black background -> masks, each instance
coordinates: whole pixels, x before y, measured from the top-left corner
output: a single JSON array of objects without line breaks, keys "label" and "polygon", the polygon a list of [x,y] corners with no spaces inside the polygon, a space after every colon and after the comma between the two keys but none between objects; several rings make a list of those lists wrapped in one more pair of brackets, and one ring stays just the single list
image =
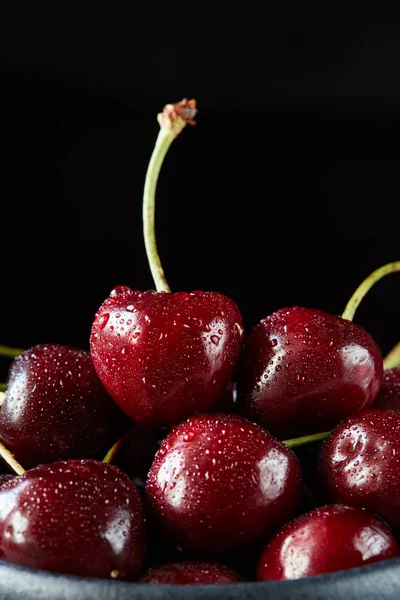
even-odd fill
[{"label": "black background", "polygon": [[[264,316],[283,306],[304,305],[340,314],[357,286],[373,269],[400,258],[398,223],[400,148],[399,18],[364,4],[363,11],[334,4],[261,3],[233,5],[143,2],[96,2],[75,3],[39,2],[2,3],[0,25],[1,109],[0,113],[1,169],[1,248],[0,343],[20,347],[53,341],[87,348],[93,315],[115,284],[125,284],[140,290],[153,287],[145,254],[141,226],[141,202],[145,171],[158,131],[156,114],[167,103],[194,96],[198,104],[197,127],[186,129],[174,143],[163,166],[158,188],[156,219],[160,255],[172,290],[215,289],[232,297],[240,307],[247,331]],[[385,278],[372,289],[354,318],[372,332],[385,354],[400,338],[400,273]]]}]

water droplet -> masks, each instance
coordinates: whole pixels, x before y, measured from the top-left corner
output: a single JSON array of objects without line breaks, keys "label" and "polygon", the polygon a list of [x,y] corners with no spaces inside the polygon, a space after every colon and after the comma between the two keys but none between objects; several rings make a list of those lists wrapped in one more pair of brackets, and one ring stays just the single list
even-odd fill
[{"label": "water droplet", "polygon": [[100,329],[104,329],[109,319],[110,315],[109,313],[104,313],[99,319],[98,324],[100,328]]},{"label": "water droplet", "polygon": [[211,342],[217,346],[218,346],[218,345],[220,341],[220,337],[216,335],[212,335],[210,338]]}]

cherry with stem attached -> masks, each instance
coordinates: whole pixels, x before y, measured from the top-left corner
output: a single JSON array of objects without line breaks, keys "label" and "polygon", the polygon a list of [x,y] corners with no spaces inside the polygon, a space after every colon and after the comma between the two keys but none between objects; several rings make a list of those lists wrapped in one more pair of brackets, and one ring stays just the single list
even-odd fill
[{"label": "cherry with stem attached", "polygon": [[303,438],[309,443],[314,433],[330,429],[347,416],[371,406],[379,391],[383,375],[383,363],[380,348],[370,334],[362,327],[352,322],[356,309],[370,288],[385,275],[400,270],[400,262],[393,262],[383,266],[372,273],[364,280],[351,297],[341,317],[313,309],[294,307],[279,310],[260,322],[251,332],[245,343],[239,371],[238,384],[238,400],[245,415],[260,423],[279,437]]},{"label": "cherry with stem attached", "polygon": [[193,414],[208,412],[215,407],[230,381],[240,353],[244,335],[242,317],[235,302],[221,293],[200,291],[171,293],[161,263],[156,246],[154,217],[156,185],[163,160],[171,144],[188,123],[192,125],[196,110],[196,101],[183,99],[180,103],[166,106],[158,118],[160,130],[146,175],[143,200],[143,230],[147,256],[157,291],[140,292],[125,286],[115,287],[96,313],[90,334],[90,350],[97,373],[111,397],[134,422],[145,426],[168,427]]}]

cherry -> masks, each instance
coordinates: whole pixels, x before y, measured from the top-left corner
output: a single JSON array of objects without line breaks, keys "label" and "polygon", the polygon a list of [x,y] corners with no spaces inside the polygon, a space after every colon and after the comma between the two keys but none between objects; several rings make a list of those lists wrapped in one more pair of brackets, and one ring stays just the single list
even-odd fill
[{"label": "cherry", "polygon": [[253,328],[244,345],[242,362],[238,382],[238,397],[245,414],[279,436],[301,435],[331,428],[348,415],[371,405],[379,390],[382,378],[383,369],[380,349],[369,333],[362,327],[340,317],[314,309],[298,307],[279,310],[266,318]]},{"label": "cherry", "polygon": [[92,577],[123,579],[132,579],[139,571],[144,557],[146,541],[145,521],[141,497],[133,482],[117,467],[91,459],[81,460],[74,459],[38,466],[0,486],[0,557],[7,561],[30,567],[63,573]]},{"label": "cherry", "polygon": [[201,292],[169,294],[149,291],[142,293],[121,286],[113,291],[97,312],[91,334],[91,350],[94,366],[105,387],[122,409],[136,422],[150,426],[173,425],[191,414],[208,411],[219,400],[229,380],[240,350],[243,334],[242,321],[236,305],[222,294]]},{"label": "cherry", "polygon": [[400,409],[400,367],[396,367],[384,370],[382,383],[381,384],[380,390],[373,404],[373,408],[385,408]]},{"label": "cherry", "polygon": [[270,532],[290,516],[299,503],[301,491],[301,472],[299,462],[293,452],[261,427],[240,416],[222,414],[202,415],[190,418],[174,428],[162,443],[149,472],[145,490],[146,497],[159,526],[185,550],[215,555],[241,547]]},{"label": "cherry", "polygon": [[40,463],[63,459],[94,456],[96,452],[105,451],[120,434],[129,421],[124,414],[106,392],[99,379],[94,368],[88,351],[58,344],[42,344],[28,349],[14,359],[10,367],[6,395],[0,411],[0,441],[27,469]]},{"label": "cherry", "polygon": [[243,324],[240,312],[234,301],[220,293],[197,291],[172,294],[166,281],[157,251],[154,228],[155,192],[157,179],[164,156],[172,142],[187,123],[191,123],[196,112],[195,102],[184,99],[181,103],[166,106],[163,113],[159,115],[160,131],[147,171],[143,202],[144,237],[148,259],[157,291],[135,291],[126,286],[117,286],[97,310],[91,330],[90,348],[94,366],[105,388],[126,414],[137,423],[148,426],[168,426],[178,423],[190,415],[210,411],[217,403],[229,383],[238,359],[243,339]]},{"label": "cherry", "polygon": [[331,501],[364,508],[379,515],[393,527],[400,534],[400,440],[399,411],[386,408],[371,408],[344,420],[333,430],[322,445],[319,463],[320,481]]},{"label": "cherry", "polygon": [[374,515],[364,510],[337,504],[320,507],[300,516],[284,525],[267,543],[259,559],[257,570],[257,581],[298,579],[324,573],[343,570],[398,556],[400,549],[391,531],[383,521]]},{"label": "cherry", "polygon": [[182,562],[171,563],[150,568],[138,579],[138,583],[185,585],[226,584],[243,582],[244,580],[236,571],[224,565],[217,562],[191,561],[180,561]]}]

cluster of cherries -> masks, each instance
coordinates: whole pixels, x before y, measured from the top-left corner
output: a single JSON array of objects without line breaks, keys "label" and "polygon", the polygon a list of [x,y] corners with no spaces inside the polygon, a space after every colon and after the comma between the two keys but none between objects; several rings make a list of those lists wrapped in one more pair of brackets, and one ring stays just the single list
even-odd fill
[{"label": "cluster of cherries", "polygon": [[160,132],[147,172],[143,201],[144,235],[147,253],[157,291],[138,292],[124,286],[115,287],[94,316],[88,350],[55,344],[43,344],[21,351],[0,347],[2,355],[13,357],[0,412],[0,453],[9,472],[0,476],[0,559],[24,566],[89,577],[120,579],[141,583],[214,584],[293,579],[360,566],[399,555],[400,523],[400,363],[398,347],[383,360],[378,344],[364,328],[352,322],[356,308],[371,286],[387,273],[400,270],[400,263],[390,263],[373,272],[356,290],[341,317],[301,306],[281,309],[261,320],[246,337],[240,310],[230,298],[215,292],[170,293],[157,252],[154,233],[155,188],[162,161],[171,143],[196,114],[195,101],[184,100],[159,114]]}]

